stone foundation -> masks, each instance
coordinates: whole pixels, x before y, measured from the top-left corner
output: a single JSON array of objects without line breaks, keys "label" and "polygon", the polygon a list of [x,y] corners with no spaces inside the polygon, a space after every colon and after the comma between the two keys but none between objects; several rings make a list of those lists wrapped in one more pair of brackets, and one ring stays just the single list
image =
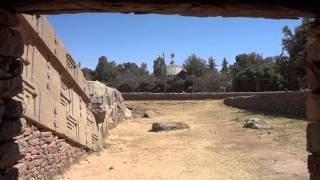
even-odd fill
[{"label": "stone foundation", "polygon": [[306,100],[307,92],[301,92],[296,92],[278,93],[274,93],[259,95],[247,96],[231,97],[224,99],[224,104],[235,107],[252,111],[262,112],[263,113],[276,114],[289,117],[300,118],[306,118]]},{"label": "stone foundation", "polygon": [[[72,162],[78,158],[87,151],[82,147],[64,139],[60,138],[52,133],[51,131],[40,129],[36,126],[29,123],[25,120],[21,119],[22,122],[25,123],[25,127],[23,129],[23,133],[18,136],[14,137],[14,143],[7,143],[3,144],[0,148],[0,158],[1,158],[0,165],[1,171],[0,180],[5,179],[5,180],[12,179],[44,179],[44,178],[57,173],[61,170],[65,168],[65,166]],[[19,151],[19,153],[16,153],[14,157],[6,155],[7,150]],[[16,160],[18,162],[12,162]]]}]

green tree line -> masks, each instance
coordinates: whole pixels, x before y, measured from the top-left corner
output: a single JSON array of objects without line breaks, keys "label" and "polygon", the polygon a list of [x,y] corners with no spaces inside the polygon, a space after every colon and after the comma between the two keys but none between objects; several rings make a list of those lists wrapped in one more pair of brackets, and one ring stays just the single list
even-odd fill
[{"label": "green tree line", "polygon": [[[283,29],[282,54],[271,57],[263,57],[262,54],[254,52],[238,54],[235,58],[234,63],[230,65],[226,58],[222,59],[222,64],[217,65],[215,57],[209,57],[208,59],[204,59],[194,54],[192,54],[186,58],[183,64],[183,70],[175,76],[167,76],[165,59],[159,55],[153,62],[153,73],[147,72],[147,64],[143,62],[140,66],[131,62],[120,64],[115,63],[115,61],[109,61],[106,56],[101,56],[95,69],[83,68],[83,72],[87,80],[97,80],[116,88],[123,92],[207,92],[230,91],[265,91],[288,90],[297,90],[307,88],[306,79],[307,53],[306,55],[307,34],[311,19],[303,19],[301,25],[297,26],[293,31],[286,26]],[[175,54],[171,54],[172,59]]]}]

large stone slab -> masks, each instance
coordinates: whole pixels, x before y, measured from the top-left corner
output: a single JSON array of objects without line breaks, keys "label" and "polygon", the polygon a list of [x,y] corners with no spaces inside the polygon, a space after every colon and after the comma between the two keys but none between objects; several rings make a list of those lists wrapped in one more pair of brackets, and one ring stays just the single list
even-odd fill
[{"label": "large stone slab", "polygon": [[189,128],[189,125],[183,122],[155,122],[152,124],[152,128],[151,131],[153,132],[166,131],[182,129],[186,129]]}]

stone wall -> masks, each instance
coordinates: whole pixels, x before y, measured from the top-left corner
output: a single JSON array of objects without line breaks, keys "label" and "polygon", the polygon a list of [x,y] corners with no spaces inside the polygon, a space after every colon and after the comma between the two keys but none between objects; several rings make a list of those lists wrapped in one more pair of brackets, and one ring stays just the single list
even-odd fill
[{"label": "stone wall", "polygon": [[[108,129],[121,121],[124,117],[123,99],[120,93],[115,89],[104,86],[105,91],[101,96],[110,101],[100,105],[104,108],[100,111],[96,111],[95,96],[95,91],[86,81],[82,73],[81,68],[67,51],[62,42],[54,32],[45,16],[25,15],[15,15],[7,11],[0,9],[0,136],[0,180],[23,179],[41,179],[58,171],[71,161],[89,150],[98,150],[102,144],[103,137],[107,134]],[[104,113],[103,118],[97,119],[100,112]]]},{"label": "stone wall", "polygon": [[[0,173],[0,180],[19,179],[43,179],[46,177],[48,178],[61,170],[62,171],[65,166],[72,162],[80,156],[86,152],[86,149],[78,144],[73,143],[72,141],[68,141],[55,135],[50,131],[43,129],[38,128],[37,126],[33,125],[24,119],[19,120],[24,124],[23,133],[20,135],[14,138],[16,144],[19,144],[19,149],[16,149],[16,146],[12,144],[8,144],[0,147],[0,152],[15,151],[20,151],[14,155],[16,156],[9,155],[3,156],[0,162],[0,169],[3,169]],[[3,162],[11,164],[12,166],[5,168],[2,165]],[[17,163],[13,162],[17,160]]]},{"label": "stone wall", "polygon": [[123,98],[126,100],[197,100],[216,99],[223,99],[229,97],[245,96],[256,95],[267,95],[271,94],[286,93],[283,91],[278,91],[276,92],[232,92],[212,93],[147,93],[143,92],[139,93],[122,93]]},{"label": "stone wall", "polygon": [[261,95],[244,96],[234,97],[229,97],[224,100],[224,104],[235,107],[252,111],[256,111],[271,114],[277,114],[290,117],[302,118],[306,118],[306,100],[307,92],[280,92],[276,93],[273,93]]}]

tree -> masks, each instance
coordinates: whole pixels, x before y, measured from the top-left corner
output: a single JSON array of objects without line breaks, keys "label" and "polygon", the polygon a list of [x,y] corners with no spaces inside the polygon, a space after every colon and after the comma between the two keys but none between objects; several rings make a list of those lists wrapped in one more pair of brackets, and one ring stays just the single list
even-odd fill
[{"label": "tree", "polygon": [[208,62],[208,67],[209,71],[216,73],[219,71],[216,69],[216,65],[215,60],[213,57],[209,57]]},{"label": "tree", "polygon": [[251,53],[247,54],[241,54],[236,57],[236,61],[231,69],[232,80],[233,84],[232,85],[233,91],[266,91],[279,90],[280,84],[280,75],[277,71],[275,62],[274,57],[268,57],[264,59],[261,54],[255,53]]},{"label": "tree", "polygon": [[149,74],[148,70],[147,69],[147,64],[146,63],[142,63],[141,65],[140,72],[141,75],[145,75]]},{"label": "tree", "polygon": [[118,69],[115,62],[113,60],[112,62],[108,62],[107,58],[105,56],[101,56],[95,70],[95,79],[104,83],[108,85],[112,85],[113,83],[114,78],[119,74]]},{"label": "tree", "polygon": [[155,61],[154,59],[153,70],[153,74],[157,77],[162,77],[166,76],[166,65],[164,59],[162,57],[158,56],[158,57]]},{"label": "tree", "polygon": [[301,25],[300,25],[295,28],[294,33],[290,30],[288,26],[283,27],[284,38],[282,39],[283,51],[287,52],[288,58],[285,57],[277,58],[277,64],[282,67],[277,68],[281,71],[280,72],[283,77],[283,80],[286,85],[287,89],[292,90],[297,90],[302,88],[306,88],[306,78],[307,56],[307,51],[306,47],[307,41],[307,34],[309,30],[310,26],[309,25],[312,19],[303,18]]},{"label": "tree", "polygon": [[88,68],[85,67],[83,68],[82,69],[83,74],[86,79],[87,80],[91,81],[94,80],[95,72],[92,70]]},{"label": "tree", "polygon": [[187,74],[190,75],[194,75],[198,77],[200,77],[206,73],[207,72],[207,68],[206,61],[202,59],[194,54],[190,55],[185,61],[183,66],[186,71]]},{"label": "tree", "polygon": [[222,67],[220,71],[221,73],[226,74],[229,72],[228,62],[227,62],[226,58],[224,58],[222,63]]}]

